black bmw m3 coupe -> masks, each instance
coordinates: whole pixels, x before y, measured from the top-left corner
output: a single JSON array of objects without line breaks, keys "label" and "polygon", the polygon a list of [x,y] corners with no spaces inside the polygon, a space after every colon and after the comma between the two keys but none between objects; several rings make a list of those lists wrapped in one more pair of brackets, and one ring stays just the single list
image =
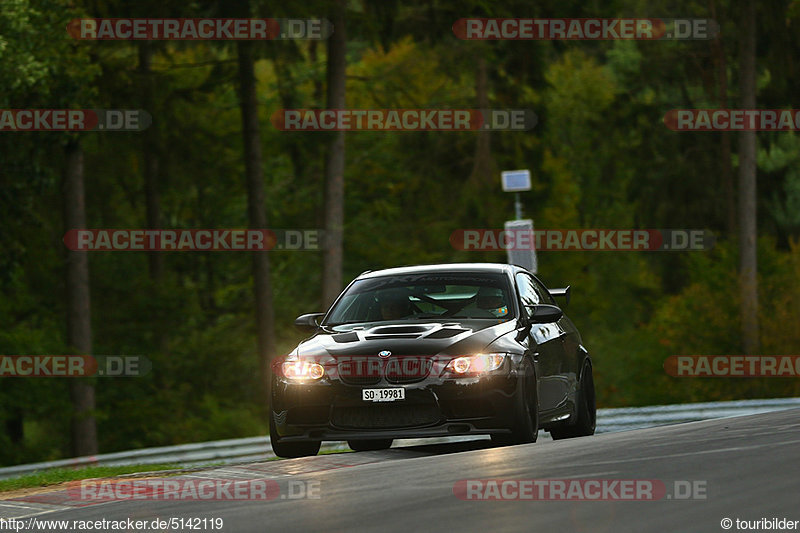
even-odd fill
[{"label": "black bmw m3 coupe", "polygon": [[314,334],[274,363],[271,391],[270,434],[273,451],[284,458],[317,454],[322,440],[346,440],[354,451],[390,448],[393,439],[461,435],[491,435],[492,440],[505,445],[535,442],[539,428],[549,431],[554,439],[591,435],[595,428],[595,400],[591,358],[577,329],[556,304],[554,296],[569,300],[570,288],[548,290],[538,278],[521,267],[504,264],[475,263],[414,266],[363,273],[349,284],[327,312],[302,315],[294,324],[312,330]]}]

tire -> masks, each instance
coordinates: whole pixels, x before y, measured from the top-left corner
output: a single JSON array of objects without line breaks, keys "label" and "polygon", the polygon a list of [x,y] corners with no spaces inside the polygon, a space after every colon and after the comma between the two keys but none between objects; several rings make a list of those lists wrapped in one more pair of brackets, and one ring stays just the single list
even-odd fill
[{"label": "tire", "polygon": [[575,424],[554,428],[550,431],[551,437],[556,440],[594,435],[596,426],[596,413],[595,394],[592,369],[591,364],[587,361],[584,365],[583,372],[577,397],[577,407]]},{"label": "tire", "polygon": [[348,440],[347,442],[349,447],[353,450],[358,452],[363,451],[385,450],[390,448],[393,442],[393,439],[374,439],[372,440]]},{"label": "tire", "polygon": [[319,451],[321,445],[321,441],[291,442],[286,442],[281,440],[277,431],[274,420],[274,415],[270,409],[269,421],[270,423],[270,439],[272,450],[278,457],[287,458],[294,458],[310,456],[315,456]]},{"label": "tire", "polygon": [[510,429],[512,433],[492,434],[491,438],[494,443],[500,445],[511,445],[535,443],[538,435],[538,402],[536,382],[536,377],[530,364],[526,359],[524,370],[524,376],[517,388],[514,398],[514,424]]}]

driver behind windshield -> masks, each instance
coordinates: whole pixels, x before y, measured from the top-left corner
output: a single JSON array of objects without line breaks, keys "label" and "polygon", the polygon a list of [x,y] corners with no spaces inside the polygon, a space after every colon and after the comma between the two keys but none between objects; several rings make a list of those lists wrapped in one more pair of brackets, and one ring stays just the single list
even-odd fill
[{"label": "driver behind windshield", "polygon": [[409,316],[413,314],[413,308],[408,296],[405,292],[398,290],[388,290],[379,294],[377,298],[379,302],[381,314],[383,320],[398,320]]},{"label": "driver behind windshield", "polygon": [[477,294],[476,303],[477,308],[489,313],[494,317],[499,318],[508,314],[508,309],[503,297],[503,290],[496,288],[484,286],[480,288]]}]

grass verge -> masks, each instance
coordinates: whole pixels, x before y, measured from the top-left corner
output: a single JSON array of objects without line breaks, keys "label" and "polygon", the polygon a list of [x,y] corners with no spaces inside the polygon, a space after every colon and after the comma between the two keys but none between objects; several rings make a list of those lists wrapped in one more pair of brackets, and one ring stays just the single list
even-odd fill
[{"label": "grass verge", "polygon": [[[117,466],[94,466],[78,468],[64,468],[52,469],[7,479],[0,479],[0,493],[16,490],[49,486],[71,481],[94,478],[104,478],[122,476],[132,474],[147,473],[163,471],[165,475],[173,475],[177,473],[213,468],[217,466],[221,466],[225,463],[211,463],[200,467],[186,468],[178,464],[127,465]],[[351,452],[344,448],[343,450],[321,450],[318,454],[323,455]],[[281,460],[277,456],[267,459],[268,461]]]},{"label": "grass verge", "polygon": [[165,470],[174,470],[181,467],[176,464],[153,464],[151,465],[92,466],[80,468],[64,468],[52,469],[7,479],[0,479],[0,492],[53,485],[65,482],[93,478],[101,478],[117,476],[128,474],[160,471]]}]

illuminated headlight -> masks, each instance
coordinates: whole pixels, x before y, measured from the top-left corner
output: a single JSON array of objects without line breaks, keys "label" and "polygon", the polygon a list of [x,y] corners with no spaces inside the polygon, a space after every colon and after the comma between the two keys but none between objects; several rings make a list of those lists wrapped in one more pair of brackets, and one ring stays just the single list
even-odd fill
[{"label": "illuminated headlight", "polygon": [[320,363],[300,360],[283,362],[281,368],[283,376],[289,380],[298,381],[317,380],[323,377],[324,373],[324,368]]},{"label": "illuminated headlight", "polygon": [[489,354],[478,354],[471,356],[464,356],[456,358],[449,362],[445,370],[457,376],[474,375],[492,371],[498,369],[502,364],[505,358],[505,354],[499,353],[491,353]]}]

